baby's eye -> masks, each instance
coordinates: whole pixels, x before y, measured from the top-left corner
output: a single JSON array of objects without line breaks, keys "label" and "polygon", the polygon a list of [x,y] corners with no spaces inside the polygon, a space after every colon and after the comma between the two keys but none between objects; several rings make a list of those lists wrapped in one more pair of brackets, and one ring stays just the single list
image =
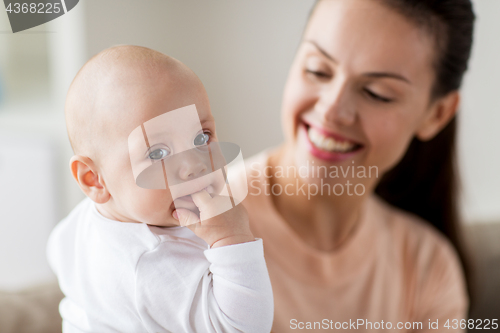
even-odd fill
[{"label": "baby's eye", "polygon": [[209,139],[209,135],[205,133],[200,133],[195,137],[194,142],[193,142],[195,146],[199,146],[203,145],[207,143]]},{"label": "baby's eye", "polygon": [[163,148],[159,148],[154,150],[147,156],[154,161],[163,159],[164,158],[170,154],[170,151],[167,149]]}]

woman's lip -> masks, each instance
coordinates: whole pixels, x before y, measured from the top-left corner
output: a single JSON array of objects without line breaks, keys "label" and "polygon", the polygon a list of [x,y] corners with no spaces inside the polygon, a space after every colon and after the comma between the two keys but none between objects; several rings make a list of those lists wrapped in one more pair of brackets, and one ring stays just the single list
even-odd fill
[{"label": "woman's lip", "polygon": [[309,136],[307,132],[307,127],[305,123],[300,124],[300,129],[303,133],[306,139],[306,143],[309,153],[315,157],[328,162],[337,162],[345,160],[351,158],[362,150],[364,147],[360,146],[353,151],[345,153],[335,152],[328,152],[320,149],[315,146],[310,140]]},{"label": "woman's lip", "polygon": [[315,124],[302,120],[306,127],[313,127],[316,131],[321,133],[322,135],[326,137],[330,137],[338,141],[343,142],[347,142],[358,145],[362,146],[362,144],[356,141],[347,138],[340,135],[339,134],[330,132],[319,126]]}]

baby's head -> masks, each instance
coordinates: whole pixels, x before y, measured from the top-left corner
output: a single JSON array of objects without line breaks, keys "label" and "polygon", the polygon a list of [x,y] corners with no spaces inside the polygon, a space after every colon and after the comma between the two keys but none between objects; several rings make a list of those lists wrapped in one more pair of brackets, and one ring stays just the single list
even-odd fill
[{"label": "baby's head", "polygon": [[[158,143],[153,136],[149,145],[142,155],[149,162],[158,161],[171,150],[182,151],[191,148],[182,141],[190,136],[195,145],[208,140],[216,141],[215,124],[211,111],[207,94],[199,78],[184,64],[163,54],[146,48],[134,46],[119,46],[105,50],[88,61],[76,76],[68,92],[65,109],[68,134],[75,154],[70,163],[72,174],[85,194],[97,203],[98,210],[106,217],[119,221],[145,223],[161,226],[171,226],[179,224],[172,216],[174,198],[177,207],[182,206],[189,209],[195,208],[194,204],[185,198],[177,198],[191,193],[173,194],[167,189],[152,189],[142,188],[137,185],[129,151],[129,135],[155,117],[166,131]],[[177,126],[165,121],[170,110],[179,115],[178,109],[193,105],[184,120],[177,120]],[[206,166],[183,164],[182,175],[191,177]],[[174,129],[185,128],[181,140],[174,134],[169,136],[168,126]],[[194,109],[198,116],[192,115]],[[188,133],[191,129],[197,133]],[[131,144],[131,155],[134,148]]]}]

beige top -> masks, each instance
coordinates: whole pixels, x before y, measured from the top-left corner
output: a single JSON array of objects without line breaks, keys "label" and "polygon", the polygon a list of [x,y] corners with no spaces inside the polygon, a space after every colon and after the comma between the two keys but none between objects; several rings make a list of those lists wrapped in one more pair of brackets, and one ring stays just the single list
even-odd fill
[{"label": "beige top", "polygon": [[[269,186],[269,179],[265,178],[263,170],[268,164],[268,154],[264,152],[246,161],[247,179],[249,185],[249,193],[243,204],[248,210],[252,230],[255,236],[263,239],[265,255],[274,293],[275,309],[273,332],[278,333],[294,331],[322,332],[326,330],[339,330],[354,329],[356,323],[359,331],[385,331],[390,323],[394,332],[460,332],[460,319],[466,318],[468,306],[464,276],[456,253],[450,242],[429,224],[417,217],[389,205],[373,194],[366,202],[360,224],[351,237],[338,249],[333,252],[322,252],[309,246],[292,230],[275,209],[271,197],[264,194],[264,186]],[[439,330],[429,330],[429,322],[434,324],[438,320]],[[444,326],[449,318],[449,329]],[[412,322],[422,322],[420,327]]]}]

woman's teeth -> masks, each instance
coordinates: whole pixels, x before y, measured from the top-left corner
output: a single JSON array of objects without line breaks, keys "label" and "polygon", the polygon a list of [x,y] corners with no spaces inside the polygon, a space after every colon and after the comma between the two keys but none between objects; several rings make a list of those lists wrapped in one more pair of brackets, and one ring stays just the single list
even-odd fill
[{"label": "woman's teeth", "polygon": [[325,136],[313,128],[309,126],[308,131],[308,136],[311,142],[318,148],[325,151],[332,152],[345,153],[354,150],[357,146],[356,144],[345,141],[338,141],[330,137]]}]

